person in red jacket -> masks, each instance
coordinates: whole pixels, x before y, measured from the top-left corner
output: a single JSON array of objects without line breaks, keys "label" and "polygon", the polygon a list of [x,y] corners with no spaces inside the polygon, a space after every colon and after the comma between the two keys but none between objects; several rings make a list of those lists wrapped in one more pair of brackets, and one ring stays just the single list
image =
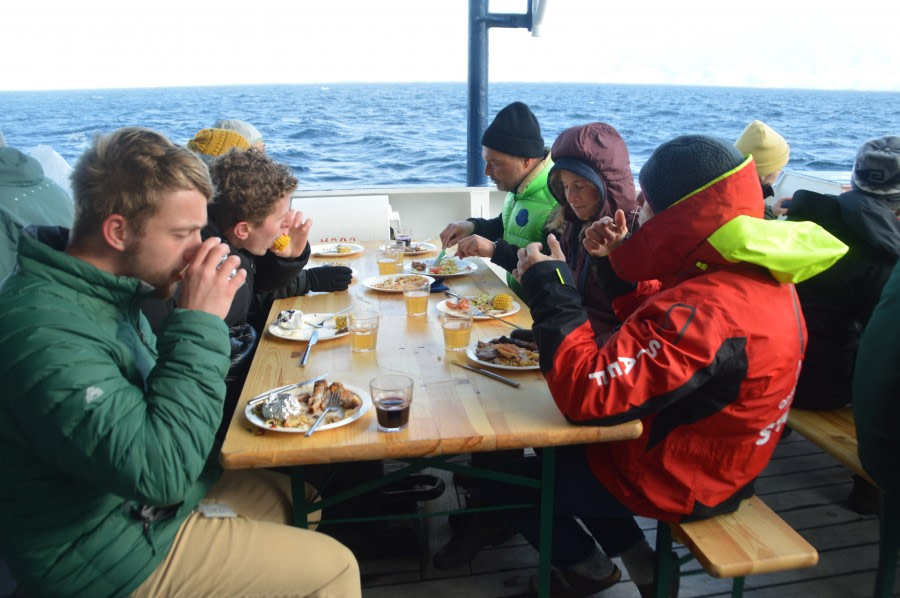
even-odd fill
[{"label": "person in red jacket", "polygon": [[[643,596],[651,593],[653,554],[633,515],[671,521],[698,519],[736,510],[740,500],[753,494],[753,481],[769,461],[785,423],[801,365],[806,339],[805,325],[793,284],[832,265],[847,248],[816,224],[762,220],[760,185],[752,157],[745,157],[727,141],[693,134],[677,138],[658,147],[639,173],[643,196],[639,229],[626,240],[627,224],[622,210],[593,224],[584,242],[592,256],[608,255],[614,274],[628,282],[659,280],[662,288],[642,302],[614,300],[613,307],[636,306],[632,313],[619,313],[624,324],[604,341],[596,341],[574,280],[555,238],[548,239],[552,254],[544,256],[534,244],[520,251],[516,275],[533,298],[532,313],[542,369],[559,410],[576,425],[611,425],[640,418],[644,430],[637,440],[572,447],[557,451],[552,558],[556,571],[551,585],[566,595],[587,595],[614,584],[621,575],[608,556],[620,555]],[[511,523],[536,547],[538,538],[537,511],[511,511]],[[497,483],[488,488],[496,504],[523,503],[522,492]],[[536,459],[524,459],[509,466],[516,473],[537,476]]]}]

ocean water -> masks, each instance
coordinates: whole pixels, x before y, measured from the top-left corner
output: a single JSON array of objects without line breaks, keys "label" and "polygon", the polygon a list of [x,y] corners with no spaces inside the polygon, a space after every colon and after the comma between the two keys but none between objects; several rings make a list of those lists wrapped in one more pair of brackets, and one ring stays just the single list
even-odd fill
[{"label": "ocean water", "polygon": [[[0,92],[0,128],[10,145],[27,150],[39,144],[49,144],[72,165],[96,134],[133,124],[157,129],[178,143],[185,143],[200,129],[211,126],[218,118],[238,118],[254,124],[264,136],[271,157],[290,166],[298,176],[301,189],[340,189],[418,186],[461,186],[466,184],[466,123],[467,93],[465,83],[392,83],[384,84],[283,85],[32,92]],[[701,133],[735,140],[748,122],[758,117],[781,133],[792,147],[788,169],[846,182],[849,178],[855,153],[864,141],[889,134],[900,134],[900,93],[592,84],[497,84],[488,87],[489,118],[509,102],[520,100],[529,104],[539,120],[548,146],[563,128],[593,121],[606,121],[617,128],[628,145],[635,174],[659,144],[680,134]]]}]

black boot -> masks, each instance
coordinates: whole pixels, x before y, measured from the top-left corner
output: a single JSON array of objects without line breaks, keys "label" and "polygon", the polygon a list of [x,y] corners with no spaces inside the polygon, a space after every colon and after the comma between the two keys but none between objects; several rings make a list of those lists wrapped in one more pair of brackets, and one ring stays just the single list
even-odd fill
[{"label": "black boot", "polygon": [[503,544],[514,535],[512,528],[496,515],[491,513],[476,513],[456,517],[456,531],[449,541],[434,554],[433,565],[435,569],[453,569],[467,564],[473,560],[485,546]]}]

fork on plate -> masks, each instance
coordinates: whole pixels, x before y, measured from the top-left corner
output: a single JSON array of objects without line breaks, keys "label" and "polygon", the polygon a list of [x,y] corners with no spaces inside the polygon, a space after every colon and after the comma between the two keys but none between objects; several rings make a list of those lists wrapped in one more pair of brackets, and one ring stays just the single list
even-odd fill
[{"label": "fork on plate", "polygon": [[312,327],[317,328],[324,328],[324,323],[335,316],[342,314],[350,310],[353,307],[351,306],[345,308],[331,314],[320,322],[303,321]]},{"label": "fork on plate", "polygon": [[325,408],[318,418],[305,434],[305,437],[310,437],[329,412],[337,410],[340,405],[340,401],[341,393],[339,389],[331,392],[328,397],[325,404]]}]

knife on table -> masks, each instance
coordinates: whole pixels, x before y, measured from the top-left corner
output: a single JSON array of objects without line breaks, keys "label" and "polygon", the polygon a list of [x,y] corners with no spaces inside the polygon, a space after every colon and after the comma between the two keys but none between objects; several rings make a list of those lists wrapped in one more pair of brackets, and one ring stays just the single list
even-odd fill
[{"label": "knife on table", "polygon": [[520,383],[495,373],[488,370],[478,368],[457,362],[453,362],[454,364],[471,371],[479,373],[515,387],[520,387]]},{"label": "knife on table", "polygon": [[326,373],[307,380],[305,380],[270,390],[248,400],[248,404],[250,407],[266,400],[269,396],[295,388],[304,386],[327,378],[328,374]]},{"label": "knife on table", "polygon": [[299,367],[305,367],[312,348],[318,340],[318,329],[313,329],[312,333],[309,340],[306,350],[303,355],[299,363]]}]

